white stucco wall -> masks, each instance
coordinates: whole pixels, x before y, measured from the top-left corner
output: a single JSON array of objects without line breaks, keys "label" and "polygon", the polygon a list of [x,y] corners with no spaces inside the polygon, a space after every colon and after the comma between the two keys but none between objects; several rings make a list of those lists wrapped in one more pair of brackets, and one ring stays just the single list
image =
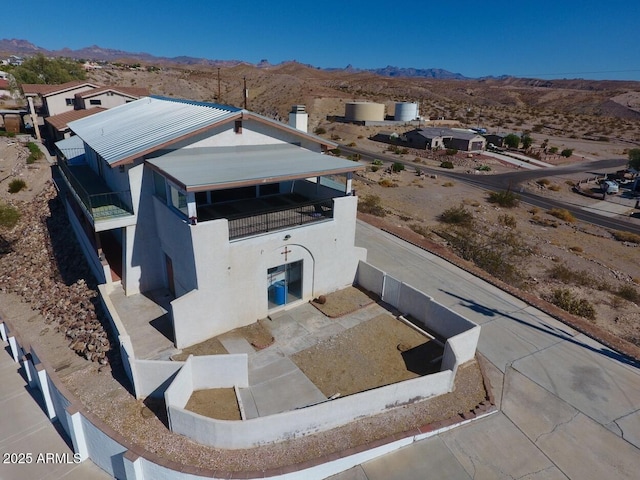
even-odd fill
[{"label": "white stucco wall", "polygon": [[[366,250],[354,246],[357,197],[342,197],[334,199],[334,219],[232,241],[228,241],[228,221],[220,220],[188,225],[160,201],[155,204],[159,224],[164,230],[159,232],[162,247],[173,259],[176,294],[180,295],[192,288],[198,289],[171,302],[177,347],[182,348],[235,328],[249,324],[268,315],[268,268],[303,260],[303,284],[302,301],[307,301],[321,294],[326,294],[353,283],[358,262],[366,258]],[[190,235],[192,248],[187,243]],[[285,261],[284,248],[288,250]]]},{"label": "white stucco wall", "polygon": [[74,110],[74,105],[66,105],[66,98],[74,99],[76,93],[79,93],[94,89],[94,87],[88,86],[82,86],[68,91],[50,95],[46,97],[46,102],[49,115],[52,116],[69,111]]},{"label": "white stucco wall", "polygon": [[[104,92],[85,98],[79,99],[80,108],[87,109],[99,107],[109,109],[127,103],[127,101],[132,101],[137,99],[135,97],[123,95],[119,93],[111,92]],[[99,105],[95,105],[91,104],[91,100],[98,100],[102,103]]]},{"label": "white stucco wall", "polygon": [[350,422],[358,418],[374,415],[392,408],[449,392],[453,387],[454,376],[452,371],[442,371],[437,373],[378,388],[329,401],[312,406],[263,417],[239,421],[228,421],[215,419],[196,414],[168,401],[167,406],[173,432],[185,435],[200,443],[221,448],[248,448],[273,442],[282,441],[328,430]]}]

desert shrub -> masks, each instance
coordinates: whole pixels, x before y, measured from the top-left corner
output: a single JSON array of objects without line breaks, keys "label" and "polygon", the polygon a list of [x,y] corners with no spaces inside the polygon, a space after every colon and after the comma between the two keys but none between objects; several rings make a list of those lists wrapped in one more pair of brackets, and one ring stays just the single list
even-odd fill
[{"label": "desert shrub", "polygon": [[378,171],[380,167],[376,166],[374,166],[370,167],[370,168],[372,172],[376,172]]},{"label": "desert shrub", "polygon": [[560,190],[560,186],[556,184],[552,184],[547,187],[547,189],[553,191],[558,191]]},{"label": "desert shrub", "polygon": [[538,180],[537,179],[536,183],[542,186],[546,186],[550,184],[551,182],[550,180],[546,178],[543,178]]},{"label": "desert shrub", "polygon": [[9,229],[14,227],[17,223],[20,217],[20,213],[17,209],[10,205],[4,204],[0,204],[0,226]]},{"label": "desert shrub", "polygon": [[336,156],[340,156],[341,154],[341,150],[338,148],[333,149],[329,150],[330,152],[331,153]]},{"label": "desert shrub", "polygon": [[409,225],[409,228],[416,233],[423,236],[424,237],[428,237],[430,236],[430,232],[427,227],[424,226],[419,224],[414,223]]},{"label": "desert shrub", "polygon": [[9,193],[16,193],[20,191],[25,188],[26,188],[26,183],[23,179],[19,179],[17,178],[12,180],[9,184],[9,188],[8,189]]},{"label": "desert shrub", "polygon": [[533,215],[537,215],[540,211],[540,209],[539,208],[534,206],[528,212],[532,214]]},{"label": "desert shrub", "polygon": [[507,214],[502,214],[504,215],[499,215],[498,219],[499,223],[507,227],[511,228],[515,228],[517,225],[517,221],[515,217],[511,215]]},{"label": "desert shrub", "polygon": [[631,232],[623,231],[611,230],[610,232],[615,240],[624,242],[635,243],[640,244],[640,235]]},{"label": "desert shrub", "polygon": [[314,131],[315,134],[318,135],[322,135],[327,133],[326,129],[322,127],[317,127]]},{"label": "desert shrub", "polygon": [[579,246],[573,246],[569,247],[569,250],[576,253],[581,253],[583,252],[583,248]]},{"label": "desert shrub", "polygon": [[395,187],[399,186],[391,180],[389,179],[383,179],[379,181],[378,184],[379,185],[386,188]]},{"label": "desert shrub", "polygon": [[473,214],[469,210],[468,211],[462,203],[458,206],[449,208],[440,214],[437,218],[443,223],[466,226],[469,226],[473,224]]},{"label": "desert shrub", "polygon": [[385,163],[381,160],[379,159],[375,159],[372,161],[372,165],[377,166],[381,166]]},{"label": "desert shrub", "polygon": [[453,156],[457,154],[458,152],[458,150],[454,148],[447,148],[445,151],[446,155],[451,156]]},{"label": "desert shrub", "polygon": [[568,149],[563,149],[560,154],[562,156],[568,158],[572,156],[573,154],[573,149],[570,149],[566,148]]},{"label": "desert shrub", "polygon": [[558,153],[558,147],[550,147],[549,149],[549,153],[554,155]]},{"label": "desert shrub", "polygon": [[574,182],[570,180],[565,180],[565,184],[571,187],[574,187],[576,185],[575,182]]},{"label": "desert shrub", "polygon": [[545,218],[542,218],[537,215],[533,215],[530,221],[531,223],[545,227],[548,227],[557,228],[559,225],[557,221]]},{"label": "desert shrub", "polygon": [[557,289],[554,290],[550,299],[551,303],[572,314],[593,320],[595,319],[595,310],[588,300],[578,298],[570,291],[566,289]]},{"label": "desert shrub", "polygon": [[566,222],[575,222],[576,220],[572,213],[565,209],[555,208],[548,210],[547,213],[548,214]]},{"label": "desert shrub", "polygon": [[450,161],[442,161],[440,165],[441,168],[449,169],[453,169],[454,167],[453,163]]},{"label": "desert shrub", "polygon": [[391,168],[392,172],[397,173],[403,171],[405,168],[404,164],[403,164],[399,162],[394,162]]},{"label": "desert shrub", "polygon": [[507,208],[511,208],[516,207],[519,203],[519,196],[510,190],[495,192],[490,192],[488,199],[490,203],[495,203],[503,207]]},{"label": "desert shrub", "polygon": [[29,156],[27,158],[26,162],[27,164],[31,164],[35,163],[39,159],[43,158],[44,154],[34,142],[28,142],[27,145],[26,145],[30,152]]},{"label": "desert shrub", "polygon": [[382,205],[382,201],[380,197],[376,195],[367,195],[358,201],[358,211],[376,216],[383,217],[387,214],[386,213]]},{"label": "desert shrub", "polygon": [[476,167],[476,170],[481,171],[491,171],[491,167],[490,167],[487,165],[482,165],[478,167]]},{"label": "desert shrub", "polygon": [[576,271],[571,269],[564,264],[559,264],[550,269],[547,273],[549,278],[559,281],[566,284],[572,284],[580,286],[591,287],[597,286],[597,281],[586,271]]},{"label": "desert shrub", "polygon": [[454,182],[448,181],[442,184],[443,187],[452,187],[456,184]]},{"label": "desert shrub", "polygon": [[0,131],[0,136],[5,136],[11,138],[15,137],[15,133],[12,132]]},{"label": "desert shrub", "polygon": [[445,234],[448,241],[457,254],[466,260],[472,261],[476,265],[490,274],[506,282],[516,285],[522,281],[522,270],[519,266],[520,261],[531,254],[531,250],[523,241],[519,235],[512,231],[498,231],[487,235],[473,228],[455,228],[450,234]]},{"label": "desert shrub", "polygon": [[619,297],[624,298],[624,299],[637,304],[640,303],[640,294],[633,286],[629,285],[623,285],[614,293]]}]

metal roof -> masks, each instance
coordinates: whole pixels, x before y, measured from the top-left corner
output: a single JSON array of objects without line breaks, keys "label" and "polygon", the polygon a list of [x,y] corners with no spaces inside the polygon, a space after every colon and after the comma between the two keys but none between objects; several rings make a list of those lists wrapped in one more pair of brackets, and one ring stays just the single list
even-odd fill
[{"label": "metal roof", "polygon": [[84,143],[80,137],[73,136],[55,143],[55,144],[58,149],[64,156],[70,164],[83,163],[85,152]]},{"label": "metal roof", "polygon": [[351,172],[365,168],[358,163],[340,158],[313,152],[291,144],[244,146],[232,147],[210,147],[181,149],[156,158],[146,160],[152,167],[187,191],[195,191],[212,190],[264,183],[274,183],[279,181]]},{"label": "metal roof", "polygon": [[108,110],[96,115],[69,123],[69,128],[80,137],[109,164],[113,164],[198,131],[226,117],[242,111],[236,107],[151,96],[140,99]]}]

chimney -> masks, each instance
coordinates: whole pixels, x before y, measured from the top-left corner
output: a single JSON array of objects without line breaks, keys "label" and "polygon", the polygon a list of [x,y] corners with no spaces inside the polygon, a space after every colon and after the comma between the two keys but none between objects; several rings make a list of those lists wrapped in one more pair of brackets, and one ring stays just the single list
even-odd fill
[{"label": "chimney", "polygon": [[290,113],[289,114],[289,125],[292,127],[302,131],[306,133],[308,132],[308,114],[306,113],[306,109],[304,105],[293,105]]}]

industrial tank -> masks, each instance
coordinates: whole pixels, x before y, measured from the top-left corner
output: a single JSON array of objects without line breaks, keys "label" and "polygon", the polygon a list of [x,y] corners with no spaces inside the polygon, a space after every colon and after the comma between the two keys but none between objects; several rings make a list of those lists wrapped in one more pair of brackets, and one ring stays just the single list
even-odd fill
[{"label": "industrial tank", "polygon": [[358,122],[369,121],[384,121],[385,117],[385,105],[371,102],[350,102],[345,104],[345,120]]},{"label": "industrial tank", "polygon": [[399,102],[395,104],[394,121],[410,121],[418,119],[418,104],[409,102]]}]

